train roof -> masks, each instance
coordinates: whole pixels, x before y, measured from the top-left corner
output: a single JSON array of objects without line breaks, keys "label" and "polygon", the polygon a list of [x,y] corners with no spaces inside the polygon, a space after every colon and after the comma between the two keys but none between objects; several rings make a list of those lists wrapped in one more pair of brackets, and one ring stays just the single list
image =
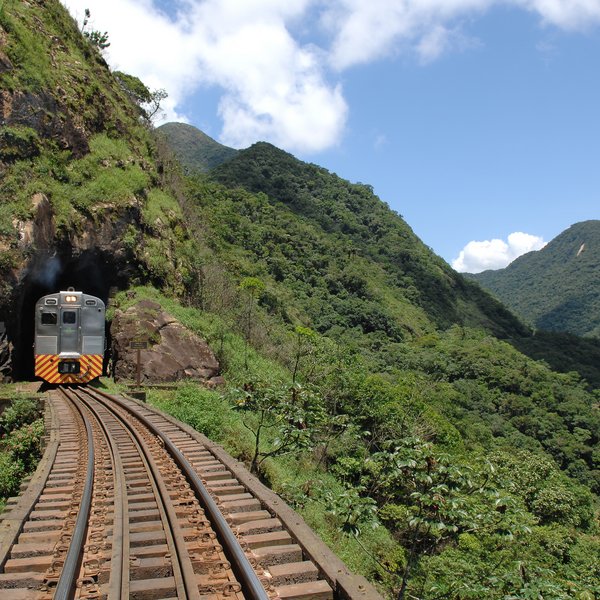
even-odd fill
[{"label": "train roof", "polygon": [[39,298],[36,305],[42,305],[47,304],[45,299],[55,299],[63,303],[68,303],[67,296],[74,296],[76,299],[71,302],[81,303],[81,301],[94,300],[96,301],[97,305],[104,307],[104,302],[99,298],[93,295],[81,291],[77,291],[71,288],[69,289],[60,291],[45,295]]}]

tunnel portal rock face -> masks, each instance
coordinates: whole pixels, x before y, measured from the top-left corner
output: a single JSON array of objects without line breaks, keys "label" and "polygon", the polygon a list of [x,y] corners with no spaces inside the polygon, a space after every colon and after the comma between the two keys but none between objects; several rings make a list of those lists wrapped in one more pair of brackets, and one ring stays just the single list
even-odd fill
[{"label": "tunnel portal rock face", "polygon": [[107,303],[112,290],[127,288],[132,274],[128,269],[128,265],[120,264],[111,253],[97,249],[86,250],[80,253],[74,252],[72,248],[63,248],[50,255],[48,251],[34,256],[18,275],[18,282],[13,289],[13,301],[7,312],[4,350],[0,355],[0,372],[4,372],[7,379],[9,372],[12,380],[28,380],[33,378],[34,365],[33,356],[34,312],[35,302],[45,295],[72,288],[100,298]]},{"label": "tunnel portal rock face", "polygon": [[[107,301],[111,288],[121,290],[142,282],[159,286],[167,282],[181,286],[181,262],[174,251],[183,234],[173,235],[173,227],[185,228],[175,199],[170,195],[159,152],[139,106],[119,82],[98,51],[82,36],[77,24],[59,2],[16,2],[0,25],[0,77],[6,85],[0,85],[0,321],[6,325],[0,345],[0,377],[17,380],[33,378],[33,308],[39,297],[71,287]],[[37,41],[32,45],[27,42],[32,35]]]},{"label": "tunnel portal rock face", "polygon": [[148,340],[148,348],[140,351],[141,365],[141,381],[147,383],[157,383],[172,382],[187,379],[217,385],[222,382],[219,363],[211,349],[205,341],[187,329],[173,317],[162,310],[159,304],[151,301],[143,300],[124,311],[117,311],[111,325],[113,371],[116,380],[136,380],[137,350],[130,347],[131,341]]},{"label": "tunnel portal rock face", "polygon": [[140,281],[139,266],[131,250],[122,243],[124,232],[131,227],[139,228],[141,220],[138,207],[129,206],[107,207],[68,229],[57,227],[55,216],[51,203],[45,194],[37,193],[31,197],[30,217],[26,220],[13,219],[12,226],[15,235],[5,243],[0,238],[0,253],[9,258],[0,263],[0,322],[5,323],[0,354],[0,373],[3,380],[27,380],[33,378],[33,328],[34,306],[39,297],[72,287],[100,298],[107,303],[111,290],[127,288],[132,282]]},{"label": "tunnel portal rock face", "polygon": [[100,217],[88,220],[79,228],[66,231],[57,229],[51,204],[45,194],[37,193],[32,198],[30,219],[13,221],[14,237],[6,251],[8,255],[13,257],[13,263],[7,268],[3,269],[2,286],[0,290],[0,321],[5,323],[0,361],[0,369],[3,379],[23,380],[33,378],[33,327],[34,305],[40,297],[71,287],[98,297],[107,303],[111,289],[124,289],[139,277],[133,256],[120,242],[123,230],[139,221],[139,215],[134,211],[122,208],[120,212],[107,211]]},{"label": "tunnel portal rock face", "polygon": [[8,340],[5,324],[4,322],[0,321],[0,383],[2,383],[10,381],[12,377],[12,363],[11,359],[12,349],[12,345]]}]

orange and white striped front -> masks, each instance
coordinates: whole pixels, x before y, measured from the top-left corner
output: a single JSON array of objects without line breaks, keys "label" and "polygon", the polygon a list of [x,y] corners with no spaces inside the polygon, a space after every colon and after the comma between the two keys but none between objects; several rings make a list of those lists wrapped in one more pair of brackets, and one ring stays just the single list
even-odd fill
[{"label": "orange and white striped front", "polygon": [[80,372],[76,374],[62,374],[58,372],[58,367],[60,360],[59,355],[35,355],[35,376],[43,379],[47,382],[53,384],[76,384],[87,383],[97,377],[102,376],[103,360],[103,355],[82,355],[78,360],[80,364]]}]

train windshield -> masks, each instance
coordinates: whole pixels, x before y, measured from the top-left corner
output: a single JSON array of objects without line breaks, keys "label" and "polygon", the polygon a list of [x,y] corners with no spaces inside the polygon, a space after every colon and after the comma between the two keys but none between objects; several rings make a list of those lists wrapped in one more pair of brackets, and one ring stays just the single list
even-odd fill
[{"label": "train windshield", "polygon": [[76,312],[74,311],[64,311],[63,314],[63,323],[66,324],[75,324],[76,322]]},{"label": "train windshield", "polygon": [[54,312],[42,312],[41,315],[41,324],[44,325],[56,325],[57,323],[57,314]]}]

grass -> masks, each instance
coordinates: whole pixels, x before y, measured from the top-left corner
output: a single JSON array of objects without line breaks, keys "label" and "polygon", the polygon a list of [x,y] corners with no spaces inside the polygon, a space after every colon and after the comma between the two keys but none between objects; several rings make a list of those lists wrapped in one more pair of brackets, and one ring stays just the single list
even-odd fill
[{"label": "grass", "polygon": [[181,220],[182,216],[182,212],[180,207],[176,200],[169,194],[157,189],[152,189],[148,194],[147,200],[143,212],[143,218],[146,225],[152,228],[159,230],[169,224],[175,224]]},{"label": "grass", "polygon": [[239,427],[239,419],[230,404],[221,393],[201,387],[196,384],[185,384],[178,387],[176,391],[153,389],[148,391],[148,402],[191,426],[214,441],[223,444]]}]

